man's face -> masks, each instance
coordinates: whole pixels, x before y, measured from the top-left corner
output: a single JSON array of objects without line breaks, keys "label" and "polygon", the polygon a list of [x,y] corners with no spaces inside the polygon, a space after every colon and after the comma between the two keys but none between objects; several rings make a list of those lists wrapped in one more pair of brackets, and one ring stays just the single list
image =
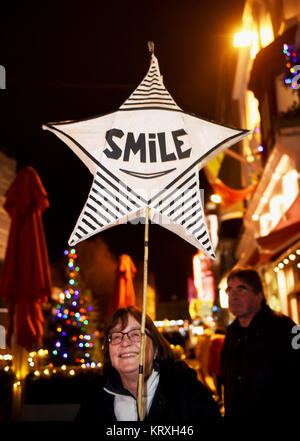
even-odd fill
[{"label": "man's face", "polygon": [[237,277],[232,277],[228,282],[228,286],[227,291],[229,298],[229,308],[232,313],[237,317],[243,319],[251,319],[261,308],[261,303],[263,299],[263,293],[255,293],[251,287],[246,283]]}]

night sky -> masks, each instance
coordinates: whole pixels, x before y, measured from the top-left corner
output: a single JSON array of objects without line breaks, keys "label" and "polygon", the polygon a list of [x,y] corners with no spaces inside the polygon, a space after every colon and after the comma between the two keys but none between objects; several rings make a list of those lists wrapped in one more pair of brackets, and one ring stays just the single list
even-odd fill
[{"label": "night sky", "polygon": [[[41,125],[47,122],[80,119],[116,110],[128,97],[141,81],[148,70],[150,59],[147,42],[154,41],[154,51],[158,59],[165,86],[178,104],[184,110],[214,120],[218,77],[223,74],[219,55],[224,51],[232,51],[232,37],[240,25],[243,4],[241,0],[224,1],[176,0],[129,1],[63,2],[16,3],[6,7],[5,13],[1,13],[0,32],[1,47],[0,62],[6,69],[6,90],[0,90],[1,120],[0,148],[8,154],[16,158],[19,166],[30,165],[36,169],[48,193],[50,208],[44,213],[43,218],[51,263],[59,259],[86,200],[92,181],[92,176],[84,165],[67,146],[52,133],[42,130]],[[196,251],[194,247],[175,235],[159,226],[151,224],[149,264],[155,275],[159,297],[167,299],[174,295],[183,298],[186,294],[186,277],[192,274],[191,260]],[[117,256],[125,252],[131,255],[134,261],[142,261],[144,227],[140,225],[125,225],[112,228],[100,234],[112,253]],[[201,187],[205,189],[206,198],[210,190],[201,171]]]}]

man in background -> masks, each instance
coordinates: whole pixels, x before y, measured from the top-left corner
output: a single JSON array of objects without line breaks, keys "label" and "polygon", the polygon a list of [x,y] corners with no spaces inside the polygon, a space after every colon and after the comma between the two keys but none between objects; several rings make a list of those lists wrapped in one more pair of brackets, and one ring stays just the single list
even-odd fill
[{"label": "man in background", "polygon": [[287,316],[273,311],[266,303],[262,283],[258,274],[253,268],[234,268],[227,278],[227,293],[229,297],[229,309],[236,318],[228,328],[221,356],[221,377],[224,388],[225,416],[257,418],[289,417],[296,414],[299,403],[300,349],[296,349],[292,342],[295,335],[296,324]]}]

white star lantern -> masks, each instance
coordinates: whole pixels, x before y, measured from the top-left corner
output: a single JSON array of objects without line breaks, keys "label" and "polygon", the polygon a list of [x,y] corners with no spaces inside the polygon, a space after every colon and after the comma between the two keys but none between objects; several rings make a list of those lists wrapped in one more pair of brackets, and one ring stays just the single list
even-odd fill
[{"label": "white star lantern", "polygon": [[79,121],[69,121],[45,124],[43,128],[52,131],[68,145],[88,167],[94,178],[87,200],[69,240],[69,244],[73,245],[112,226],[125,223],[136,218],[145,216],[146,207],[150,207],[150,219],[177,234],[213,259],[214,252],[209,236],[200,195],[199,170],[218,154],[248,135],[251,131],[232,128],[204,120],[181,110],[167,91],[161,79],[157,58],[152,54],[151,63],[148,73],[137,88],[116,112]]}]

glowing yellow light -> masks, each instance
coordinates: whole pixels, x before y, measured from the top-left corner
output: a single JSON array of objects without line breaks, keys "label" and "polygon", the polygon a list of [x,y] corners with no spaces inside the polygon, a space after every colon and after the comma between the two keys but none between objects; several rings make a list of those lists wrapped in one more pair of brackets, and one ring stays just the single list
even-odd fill
[{"label": "glowing yellow light", "polygon": [[268,199],[266,197],[262,197],[261,200],[261,201],[263,204],[267,203]]},{"label": "glowing yellow light", "polygon": [[290,260],[293,261],[297,258],[296,257],[295,254],[290,254],[289,257]]},{"label": "glowing yellow light", "polygon": [[269,27],[265,27],[260,30],[261,43],[263,47],[264,47],[271,43],[274,39],[273,31],[271,26]]},{"label": "glowing yellow light", "polygon": [[57,332],[61,332],[62,330],[62,328],[57,328]]},{"label": "glowing yellow light", "polygon": [[228,296],[225,289],[224,288],[220,288],[219,295],[220,300],[220,304],[221,308],[225,309],[228,308]]},{"label": "glowing yellow light", "polygon": [[12,355],[8,354],[5,354],[3,357],[4,360],[12,360],[13,356],[12,358]]},{"label": "glowing yellow light", "polygon": [[40,374],[40,373],[37,369],[35,372],[34,370],[34,375],[37,376],[41,375]]},{"label": "glowing yellow light", "polygon": [[75,376],[75,371],[73,369],[69,371],[69,374],[73,376],[74,374]]},{"label": "glowing yellow light", "polygon": [[233,43],[234,47],[248,47],[252,45],[254,36],[253,33],[253,32],[245,30],[239,32],[234,35],[234,39]]},{"label": "glowing yellow light", "polygon": [[214,195],[211,195],[210,200],[211,198],[211,201],[218,204],[219,202],[220,204],[222,200],[220,195],[216,194],[212,194]]},{"label": "glowing yellow light", "polygon": [[299,264],[298,262],[297,267],[300,268],[300,263]]},{"label": "glowing yellow light", "polygon": [[280,174],[278,172],[274,172],[276,173],[273,173],[273,179],[275,180],[279,180],[280,178]]},{"label": "glowing yellow light", "polygon": [[296,252],[297,255],[300,255],[300,249],[297,249]]},{"label": "glowing yellow light", "polygon": [[36,354],[36,352],[32,352],[28,355],[31,357],[34,357]]},{"label": "glowing yellow light", "polygon": [[251,52],[250,52],[252,60],[253,59],[255,59],[257,52],[258,54],[259,48],[259,41],[257,32],[253,34],[256,36],[254,36],[253,43],[251,48]]},{"label": "glowing yellow light", "polygon": [[10,367],[9,366],[5,366],[4,369],[4,371],[8,372],[10,369]]},{"label": "glowing yellow light", "polygon": [[289,262],[289,261],[286,257],[283,261],[283,263],[287,265]]},{"label": "glowing yellow light", "polygon": [[66,365],[62,365],[61,368],[61,369],[65,371],[67,369]]},{"label": "glowing yellow light", "polygon": [[14,383],[13,386],[15,388],[20,386],[22,384],[20,383],[22,382],[18,381]]},{"label": "glowing yellow light", "polygon": [[278,272],[279,270],[278,266],[277,268],[276,266],[274,269],[275,272]]},{"label": "glowing yellow light", "polygon": [[259,216],[256,214],[255,213],[252,217],[252,220],[256,221],[259,220]]},{"label": "glowing yellow light", "polygon": [[45,375],[49,375],[49,373],[50,373],[48,369],[46,369],[43,371]]},{"label": "glowing yellow light", "polygon": [[202,290],[202,280],[201,267],[200,254],[197,254],[193,256],[193,270],[194,280],[194,284],[196,288],[198,295],[198,297]]},{"label": "glowing yellow light", "polygon": [[278,266],[281,270],[284,266],[284,265],[281,261],[278,265]]}]

